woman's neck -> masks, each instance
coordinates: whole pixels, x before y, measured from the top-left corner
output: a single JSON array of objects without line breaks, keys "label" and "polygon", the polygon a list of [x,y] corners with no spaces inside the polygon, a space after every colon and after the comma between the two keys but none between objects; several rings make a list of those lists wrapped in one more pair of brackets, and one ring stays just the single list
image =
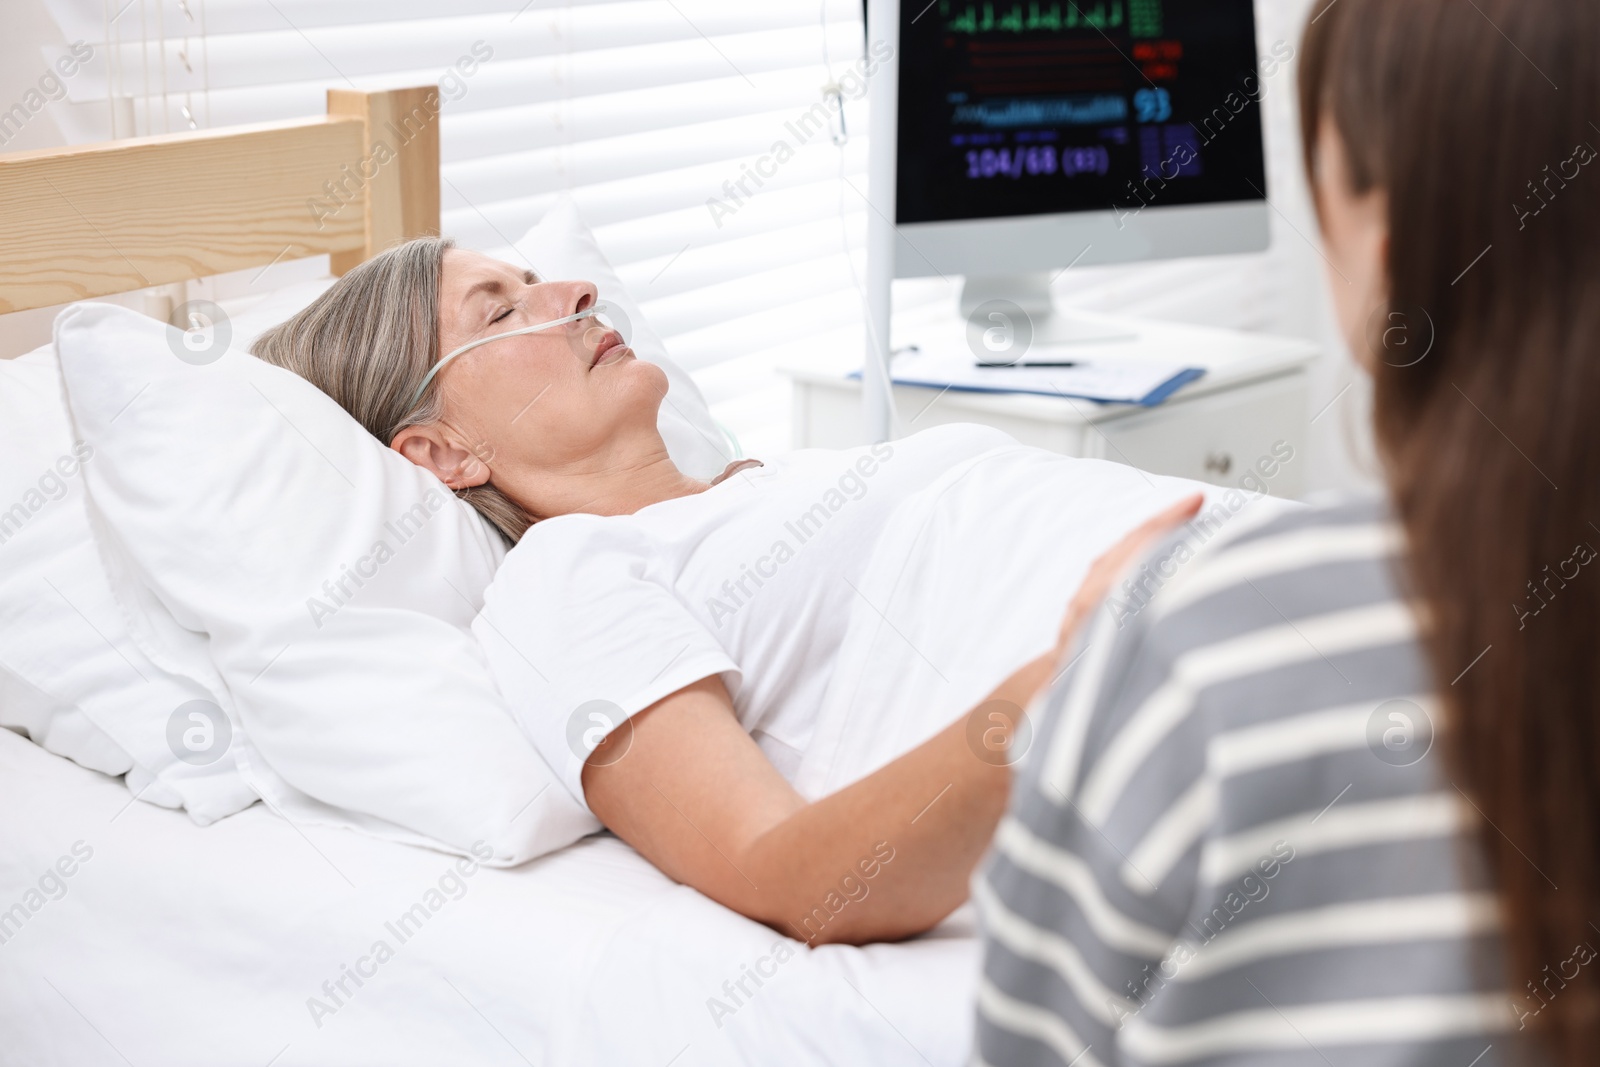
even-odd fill
[{"label": "woman's neck", "polygon": [[682,473],[662,448],[658,453],[636,458],[616,458],[592,461],[582,469],[559,472],[543,471],[532,479],[535,485],[501,487],[539,519],[568,514],[621,515],[634,513],[652,504],[705,491],[710,485]]}]

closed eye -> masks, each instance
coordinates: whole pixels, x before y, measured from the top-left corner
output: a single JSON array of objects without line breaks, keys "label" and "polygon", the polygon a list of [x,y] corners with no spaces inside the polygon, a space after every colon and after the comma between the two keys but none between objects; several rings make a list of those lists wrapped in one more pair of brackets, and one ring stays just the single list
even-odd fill
[{"label": "closed eye", "polygon": [[495,316],[491,321],[491,324],[499,323],[511,315],[515,308],[513,307],[507,307],[504,311]]}]

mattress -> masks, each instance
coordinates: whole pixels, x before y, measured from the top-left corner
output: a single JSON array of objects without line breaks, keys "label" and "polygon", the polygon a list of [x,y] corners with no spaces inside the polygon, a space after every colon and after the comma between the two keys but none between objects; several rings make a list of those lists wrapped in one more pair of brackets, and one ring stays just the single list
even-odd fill
[{"label": "mattress", "polygon": [[259,805],[203,829],[181,813],[136,802],[121,782],[53,756],[10,730],[0,731],[0,1065],[105,1064],[295,1067],[302,1065],[638,1064],[659,1067],[735,1064],[955,1064],[967,1060],[979,952],[967,908],[927,936],[902,944],[808,949],[671,881],[617,839],[602,834],[518,869],[462,871],[455,857],[330,828],[294,825]]}]

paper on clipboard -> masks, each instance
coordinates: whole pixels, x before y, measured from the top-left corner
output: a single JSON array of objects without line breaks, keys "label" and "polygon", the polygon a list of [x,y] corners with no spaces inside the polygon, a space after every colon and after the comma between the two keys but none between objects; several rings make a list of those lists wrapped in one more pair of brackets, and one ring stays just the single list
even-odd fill
[{"label": "paper on clipboard", "polygon": [[[1153,406],[1159,404],[1180,387],[1205,375],[1204,369],[1173,362],[1118,358],[1088,359],[1066,367],[979,367],[969,352],[908,350],[896,355],[891,364],[891,377],[894,383],[979,392],[1017,392],[1070,397],[1103,402]],[[1030,357],[1042,361],[1049,358],[1035,351]]]}]

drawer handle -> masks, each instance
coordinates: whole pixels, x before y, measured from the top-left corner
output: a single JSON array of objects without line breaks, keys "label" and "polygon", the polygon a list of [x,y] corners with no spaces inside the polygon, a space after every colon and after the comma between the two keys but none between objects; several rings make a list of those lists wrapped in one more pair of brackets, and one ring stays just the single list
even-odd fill
[{"label": "drawer handle", "polygon": [[1221,476],[1225,476],[1229,474],[1233,466],[1231,454],[1212,452],[1205,457],[1203,465],[1206,472]]}]

